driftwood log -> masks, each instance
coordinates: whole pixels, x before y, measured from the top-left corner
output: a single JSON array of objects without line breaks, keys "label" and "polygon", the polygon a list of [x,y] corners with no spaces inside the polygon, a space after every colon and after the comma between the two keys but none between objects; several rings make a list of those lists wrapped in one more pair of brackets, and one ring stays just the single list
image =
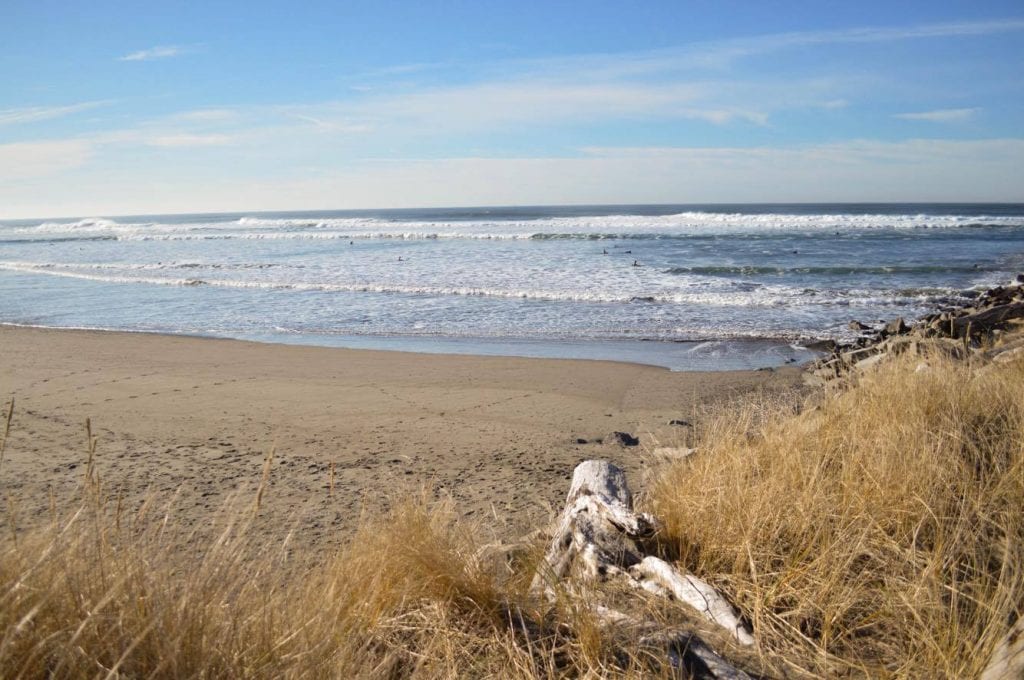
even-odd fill
[{"label": "driftwood log", "polygon": [[[752,645],[754,640],[729,602],[711,585],[691,574],[682,572],[667,562],[653,555],[644,555],[636,540],[654,535],[657,521],[648,514],[634,511],[632,497],[623,470],[606,461],[589,459],[575,468],[565,506],[555,525],[550,545],[531,586],[533,592],[550,600],[556,599],[559,585],[573,572],[585,579],[600,581],[615,579],[634,587],[690,606],[708,620],[727,630],[739,645]],[[644,639],[649,642],[655,640],[665,649],[674,666],[681,648],[701,661],[708,676],[718,678],[748,678],[746,674],[730,665],[695,635],[659,633],[654,625],[603,606],[594,606],[593,612],[608,625],[628,624],[645,632]]]},{"label": "driftwood log", "polygon": [[1018,680],[1024,677],[1024,619],[1018,619],[1009,632],[1002,640],[993,653],[986,668],[980,676],[980,680]]}]

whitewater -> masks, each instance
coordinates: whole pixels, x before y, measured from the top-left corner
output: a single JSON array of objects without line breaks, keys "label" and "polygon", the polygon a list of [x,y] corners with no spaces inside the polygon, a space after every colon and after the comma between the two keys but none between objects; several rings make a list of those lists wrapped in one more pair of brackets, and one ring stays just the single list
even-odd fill
[{"label": "whitewater", "polygon": [[0,323],[204,335],[282,342],[408,350],[631,360],[684,369],[764,367],[809,359],[814,341],[849,337],[848,322],[915,316],[1010,279],[1024,269],[1024,206],[1015,204],[624,206],[541,207],[110,217],[0,221]]}]

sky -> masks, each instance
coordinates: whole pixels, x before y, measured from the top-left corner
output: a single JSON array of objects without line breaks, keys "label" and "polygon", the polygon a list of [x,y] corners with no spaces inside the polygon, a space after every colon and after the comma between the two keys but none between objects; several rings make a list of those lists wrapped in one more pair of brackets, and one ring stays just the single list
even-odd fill
[{"label": "sky", "polygon": [[776,1],[463,1],[153,2],[0,0],[0,219],[198,212],[502,205],[752,202],[1024,201],[1024,7],[1019,0],[978,2]]}]

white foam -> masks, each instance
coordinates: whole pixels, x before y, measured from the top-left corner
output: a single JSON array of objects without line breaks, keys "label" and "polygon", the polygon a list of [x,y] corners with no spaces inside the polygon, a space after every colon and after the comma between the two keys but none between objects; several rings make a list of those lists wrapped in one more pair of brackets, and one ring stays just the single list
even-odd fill
[{"label": "white foam", "polygon": [[105,234],[125,239],[428,239],[451,238],[483,239],[568,238],[622,238],[637,237],[660,238],[788,232],[814,232],[892,229],[944,229],[986,225],[1001,227],[1024,227],[1024,216],[987,215],[792,214],[782,213],[754,214],[737,213],[684,212],[665,216],[617,215],[542,218],[526,220],[467,220],[463,221],[391,220],[370,217],[348,218],[280,218],[246,217],[234,220],[170,223],[121,223],[98,216],[71,222],[47,222],[34,226],[14,229],[15,234],[46,235]]},{"label": "white foam", "polygon": [[[194,263],[143,264],[93,263],[76,264],[44,262],[0,261],[0,269],[19,272],[119,284],[140,284],[170,286],[209,286],[240,289],[324,292],[476,297],[571,302],[694,305],[725,307],[816,307],[839,304],[849,306],[868,305],[883,306],[903,304],[913,300],[927,301],[931,295],[901,296],[885,296],[869,290],[819,291],[809,294],[804,289],[780,285],[764,286],[754,289],[716,288],[700,283],[689,283],[685,289],[624,290],[612,280],[602,287],[577,288],[578,282],[571,280],[563,283],[561,288],[506,288],[482,285],[441,285],[426,283],[367,282],[234,279],[214,278],[219,266],[209,265],[195,277],[138,275],[132,272],[172,272],[191,267]],[[96,273],[105,271],[120,272],[116,274]]]}]

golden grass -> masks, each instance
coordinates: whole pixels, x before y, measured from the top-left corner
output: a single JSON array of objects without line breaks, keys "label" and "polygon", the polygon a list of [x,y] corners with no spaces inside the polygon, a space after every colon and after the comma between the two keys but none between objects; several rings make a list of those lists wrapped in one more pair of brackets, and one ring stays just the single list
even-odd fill
[{"label": "golden grass", "polygon": [[115,502],[104,503],[102,489],[98,483],[84,486],[86,498],[74,514],[27,538],[8,539],[0,552],[0,678],[222,677],[227,678],[397,678],[637,676],[639,661],[614,659],[608,638],[582,614],[564,611],[574,636],[534,610],[525,595],[526,577],[503,577],[490,561],[478,559],[477,532],[458,519],[449,503],[428,504],[424,497],[412,498],[385,515],[364,521],[348,548],[312,566],[289,557],[283,545],[251,539],[252,503],[237,502],[224,513],[228,523],[216,534],[186,534],[176,527],[172,508],[157,508],[154,501],[129,516]]},{"label": "golden grass", "polygon": [[1024,364],[1019,362],[985,370],[935,357],[922,369],[918,359],[906,358],[863,376],[857,384],[796,415],[791,403],[748,403],[707,420],[698,435],[698,454],[661,471],[649,495],[653,511],[667,523],[666,536],[685,566],[700,574],[713,575],[753,624],[762,654],[783,660],[789,673],[966,679],[980,674],[992,649],[1024,607]]},{"label": "golden grass", "polygon": [[[1024,362],[985,371],[933,358],[924,372],[908,359],[884,367],[800,413],[792,399],[747,400],[701,422],[695,456],[659,469],[644,501],[667,523],[661,544],[687,567],[721,587],[753,624],[759,658],[742,664],[772,676],[835,675],[949,678],[975,677],[1024,602]],[[540,549],[513,570],[483,555],[479,529],[459,518],[450,504],[411,498],[380,517],[365,518],[349,546],[322,560],[301,559],[290,553],[286,541],[253,538],[254,503],[236,499],[210,531],[189,534],[176,522],[172,501],[154,499],[129,512],[105,490],[91,465],[72,515],[54,516],[48,530],[0,538],[0,678],[228,677],[265,678],[416,677],[636,677],[669,672],[600,626],[586,607],[567,603],[545,613],[525,593]]]}]

